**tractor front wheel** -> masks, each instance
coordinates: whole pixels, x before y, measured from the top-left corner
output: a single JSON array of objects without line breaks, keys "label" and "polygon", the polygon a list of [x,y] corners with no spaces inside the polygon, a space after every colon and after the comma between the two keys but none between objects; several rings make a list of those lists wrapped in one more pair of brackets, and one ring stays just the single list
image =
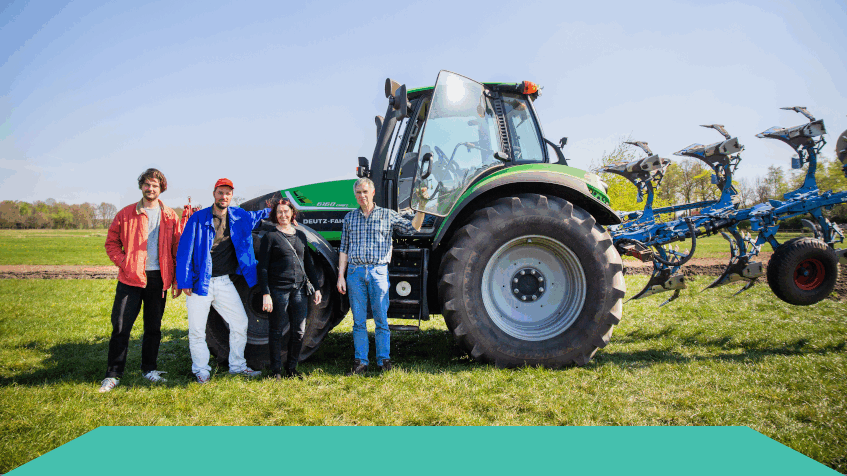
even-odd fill
[{"label": "tractor front wheel", "polygon": [[796,305],[812,305],[824,299],[834,290],[838,277],[838,259],[833,249],[824,242],[818,239],[806,237],[801,237],[789,240],[778,247],[770,258],[767,270],[768,284],[775,295],[785,302]]},{"label": "tractor front wheel", "polygon": [[625,287],[620,256],[614,247],[609,233],[595,223],[595,219],[585,211],[560,198],[533,194],[500,199],[477,211],[454,236],[443,259],[439,289],[445,321],[459,342],[474,359],[493,363],[499,367],[534,366],[556,367],[586,364],[598,349],[608,344],[614,326],[620,322]]}]

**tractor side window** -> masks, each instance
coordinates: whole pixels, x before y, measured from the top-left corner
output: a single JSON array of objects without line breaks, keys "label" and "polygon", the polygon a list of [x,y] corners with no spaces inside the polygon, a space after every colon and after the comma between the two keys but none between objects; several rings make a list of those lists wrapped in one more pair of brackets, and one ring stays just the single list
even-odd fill
[{"label": "tractor side window", "polygon": [[504,94],[503,99],[504,109],[512,147],[514,162],[544,162],[544,156],[539,133],[528,103],[524,97],[516,95]]},{"label": "tractor side window", "polygon": [[408,146],[400,163],[400,169],[398,175],[398,196],[397,198],[398,210],[403,210],[409,208],[410,204],[412,188],[417,170],[418,160],[418,156],[417,152],[422,135],[423,124],[426,118],[430,98],[426,98],[415,120]]},{"label": "tractor side window", "polygon": [[402,147],[402,142],[409,119],[408,116],[401,121],[396,123],[392,134],[388,150],[389,164],[387,169],[392,169],[394,166],[398,156],[401,155],[400,150]]}]

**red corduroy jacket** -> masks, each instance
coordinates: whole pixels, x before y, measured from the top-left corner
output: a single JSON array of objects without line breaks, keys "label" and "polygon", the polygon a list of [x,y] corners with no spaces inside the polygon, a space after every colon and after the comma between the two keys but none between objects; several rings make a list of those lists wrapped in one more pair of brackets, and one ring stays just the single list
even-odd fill
[{"label": "red corduroy jacket", "polygon": [[[119,281],[130,286],[146,287],[147,283],[146,274],[148,223],[148,218],[142,207],[142,201],[119,210],[108,231],[105,247],[108,256],[119,268]],[[159,233],[158,238],[159,264],[165,290],[175,282],[175,259],[183,224],[175,211],[164,205],[161,200],[157,200],[161,211]]]}]

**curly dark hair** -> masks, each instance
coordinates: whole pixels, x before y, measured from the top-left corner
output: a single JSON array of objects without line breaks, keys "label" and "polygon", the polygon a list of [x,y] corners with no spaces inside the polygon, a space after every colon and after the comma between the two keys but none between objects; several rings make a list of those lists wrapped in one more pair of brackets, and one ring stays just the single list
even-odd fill
[{"label": "curly dark hair", "polygon": [[157,169],[153,168],[149,168],[138,177],[138,185],[140,190],[145,181],[149,179],[155,179],[159,181],[160,187],[160,192],[165,192],[167,188],[167,181],[163,173]]},{"label": "curly dark hair", "polygon": [[270,213],[269,218],[274,224],[279,224],[277,217],[277,210],[280,206],[285,205],[291,209],[292,213],[292,217],[291,222],[296,227],[297,223],[296,219],[298,215],[298,211],[293,204],[290,199],[286,198],[282,198],[272,204]]}]

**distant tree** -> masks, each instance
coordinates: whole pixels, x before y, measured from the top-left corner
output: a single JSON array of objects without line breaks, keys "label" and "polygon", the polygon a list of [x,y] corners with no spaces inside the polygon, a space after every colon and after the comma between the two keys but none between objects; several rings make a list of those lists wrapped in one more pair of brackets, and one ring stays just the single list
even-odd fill
[{"label": "distant tree", "polygon": [[771,196],[771,188],[766,178],[761,176],[757,176],[754,181],[753,189],[754,195],[754,204],[764,203],[768,201]]},{"label": "distant tree", "polygon": [[[630,181],[619,175],[607,173],[600,173],[602,180],[609,185],[608,193],[613,209],[620,211],[638,211],[643,209],[647,201],[637,202],[637,189]],[[643,156],[643,154],[636,152],[637,148],[625,143],[631,139],[622,139],[611,153],[607,153],[602,157],[600,165],[591,168],[598,170],[606,165],[631,162]],[[657,208],[669,204],[657,192],[653,206]]]},{"label": "distant tree", "polygon": [[239,206],[247,200],[243,197],[239,196],[234,196],[231,201],[233,206]]},{"label": "distant tree", "polygon": [[738,193],[739,201],[739,208],[746,208],[752,205],[753,202],[754,190],[749,179],[747,177],[743,177],[739,182],[733,183]]},{"label": "distant tree", "polygon": [[97,209],[99,217],[102,221],[102,226],[108,227],[113,219],[117,212],[117,207],[111,203],[101,202]]},{"label": "distant tree", "polygon": [[15,201],[8,200],[0,202],[0,228],[19,228],[23,227],[23,219],[20,213],[20,205]]}]

